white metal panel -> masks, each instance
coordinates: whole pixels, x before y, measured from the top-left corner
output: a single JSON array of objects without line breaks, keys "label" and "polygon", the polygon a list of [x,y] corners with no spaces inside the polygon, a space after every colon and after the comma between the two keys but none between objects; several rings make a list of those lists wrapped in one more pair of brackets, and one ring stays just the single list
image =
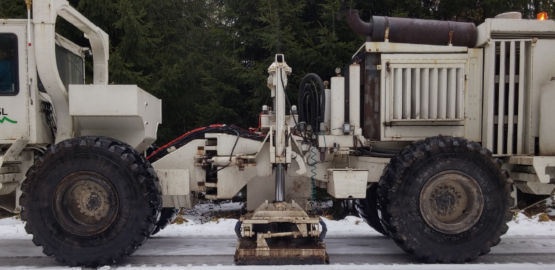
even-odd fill
[{"label": "white metal panel", "polygon": [[414,98],[412,98],[412,102],[411,106],[412,110],[411,112],[415,120],[416,119],[420,119],[420,107],[422,98],[421,93],[421,69],[413,69],[412,92],[413,90],[412,95]]},{"label": "white metal panel", "polygon": [[393,70],[393,76],[395,79],[393,84],[394,86],[394,97],[393,110],[394,114],[393,115],[393,119],[402,119],[402,69],[398,68],[394,69]]},{"label": "white metal panel", "polygon": [[403,119],[412,119],[411,114],[411,101],[412,103],[411,96],[412,90],[411,73],[411,69],[407,68],[406,68],[404,69],[403,70],[404,74],[403,79],[403,93],[402,97],[403,101]]},{"label": "white metal panel", "polygon": [[198,184],[200,182],[204,182],[206,178],[206,172],[201,166],[195,166],[195,156],[198,152],[198,148],[205,145],[205,139],[198,139],[190,142],[174,151],[169,153],[152,164],[155,170],[166,170],[178,168],[181,169],[185,169],[189,171],[189,188],[193,191],[200,191]]},{"label": "white metal panel", "polygon": [[26,41],[26,35],[25,24],[18,22],[12,24],[11,19],[7,25],[1,25],[0,33],[13,34],[17,36],[17,49],[18,73],[19,89],[15,89],[18,93],[15,95],[2,95],[0,99],[0,143],[12,143],[19,139],[29,139],[30,135],[29,122],[29,92],[27,82],[27,69],[26,62],[27,58]]},{"label": "white metal panel", "polygon": [[360,97],[361,93],[360,78],[361,73],[360,72],[360,64],[353,64],[349,66],[349,121],[352,128],[355,131],[360,128],[360,112],[361,108]]},{"label": "white metal panel", "polygon": [[367,42],[354,54],[357,55],[361,50],[365,50],[367,52],[394,53],[432,53],[436,54],[441,53],[465,53],[468,51],[468,47],[460,46],[450,46],[436,45],[414,44],[403,43],[387,42]]},{"label": "white metal panel", "polygon": [[514,123],[514,119],[515,85],[515,62],[516,54],[515,41],[511,41],[509,51],[509,88],[508,93],[507,124],[508,122],[507,131],[507,154],[512,155],[513,153]]},{"label": "white metal panel", "polygon": [[401,126],[403,125],[396,126],[392,126],[385,129],[383,134],[384,140],[393,141],[414,141],[423,139],[428,137],[442,135],[446,136],[463,137],[465,134],[465,130],[463,125],[428,125],[417,126],[419,125]]},{"label": "white metal panel", "polygon": [[378,183],[382,175],[384,168],[390,163],[390,158],[383,158],[364,156],[349,156],[349,163],[352,167],[365,170],[368,172],[368,177],[367,181],[370,183]]},{"label": "white metal panel", "polygon": [[555,78],[541,88],[542,90],[540,106],[540,130],[539,143],[540,155],[549,156],[555,156],[555,125],[553,125],[553,118],[555,115],[555,106],[552,104],[555,99]]},{"label": "white metal panel", "polygon": [[206,139],[217,139],[216,147],[217,155],[222,156],[228,157],[233,151],[233,155],[255,155],[262,146],[262,142],[255,140],[238,137],[236,135],[232,135],[223,133],[208,133],[204,135]]},{"label": "white metal panel", "polygon": [[158,126],[162,121],[162,117],[161,100],[153,96],[135,85],[70,85],[69,98],[69,113],[78,122],[76,133],[77,136],[109,136],[123,141],[131,145],[140,152],[144,150],[156,140]]},{"label": "white metal panel", "polygon": [[495,86],[495,82],[496,50],[496,42],[490,42],[485,50],[486,54],[485,53],[484,74],[484,117],[483,136],[485,140],[484,142],[487,149],[494,150],[493,132],[494,126],[494,122]]},{"label": "white metal panel", "polygon": [[344,91],[345,85],[344,77],[338,77],[332,77],[331,80],[331,127],[330,127],[332,135],[342,135],[343,126],[345,119],[344,113],[345,99]]},{"label": "white metal panel", "polygon": [[555,54],[553,48],[555,48],[555,40],[541,39],[535,39],[531,41],[529,63],[527,82],[526,86],[528,87],[527,96],[525,96],[527,107],[527,112],[525,112],[525,121],[527,125],[525,129],[525,153],[534,153],[536,143],[536,139],[540,136],[539,131],[540,127],[540,113],[541,91],[542,86],[549,82],[555,75]]},{"label": "white metal panel", "polygon": [[[493,151],[494,155],[506,155],[534,153],[534,137],[537,136],[533,128],[539,114],[539,104],[531,104],[529,97],[534,97],[536,91],[530,88],[530,77],[538,72],[532,72],[529,62],[531,62],[534,40],[492,40],[486,48],[484,80],[484,133],[487,137],[485,146]],[[545,75],[550,72],[540,71]],[[534,117],[534,111],[538,114]]]},{"label": "white metal panel", "polygon": [[[466,87],[465,81],[467,69],[468,54],[458,54],[446,55],[438,54],[430,55],[416,54],[410,55],[390,54],[382,54],[382,63],[385,67],[382,71],[382,140],[408,140],[413,135],[404,133],[411,129],[406,127],[412,125],[414,129],[423,129],[419,134],[429,134],[425,137],[443,134],[455,134],[464,135],[464,128],[465,114],[464,110]],[[426,130],[426,125],[445,126],[457,126],[453,130],[441,132],[441,128],[437,128]]]},{"label": "white metal panel", "polygon": [[465,130],[464,137],[472,141],[483,142],[482,126],[483,122],[483,112],[482,107],[484,102],[483,97],[484,54],[482,49],[479,48],[475,49],[469,49],[469,55],[468,64],[466,68],[466,72],[459,71],[457,76],[460,84],[458,88],[459,95],[464,96],[464,99],[460,99],[460,110],[456,113],[464,118],[464,126]]},{"label": "white metal panel", "polygon": [[[391,64],[391,70],[386,78],[391,80],[385,84],[388,92],[392,92],[392,98],[385,102],[392,107],[391,112],[390,121],[424,120],[441,120],[452,121],[456,120],[460,121],[464,119],[464,107],[457,104],[464,104],[464,79],[465,65],[459,63],[446,66],[448,64],[432,64],[428,65],[420,64]],[[459,112],[457,115],[457,105]],[[462,89],[457,90],[458,86]]]},{"label": "white metal panel", "polygon": [[422,74],[422,85],[421,89],[422,94],[421,99],[421,118],[424,119],[428,119],[429,117],[430,101],[430,69],[428,68],[424,68]]},{"label": "white metal panel", "polygon": [[521,154],[524,152],[523,148],[524,126],[524,105],[525,101],[524,86],[526,83],[524,74],[521,70],[526,70],[527,66],[526,67],[525,56],[526,52],[525,41],[519,41],[520,45],[519,67],[518,84],[518,105],[517,128],[517,154]]},{"label": "white metal panel", "polygon": [[331,119],[331,91],[330,89],[326,89],[324,90],[325,96],[325,113],[324,118],[325,130],[329,130],[330,129]]},{"label": "white metal panel", "polygon": [[505,139],[504,132],[504,120],[505,90],[505,61],[506,57],[505,48],[505,41],[501,42],[500,43],[499,71],[498,78],[498,100],[497,104],[498,108],[497,121],[497,153],[503,153],[504,137]]},{"label": "white metal panel", "polygon": [[330,169],[329,173],[330,175],[330,179],[328,185],[328,193],[335,198],[366,198],[366,188],[368,176],[368,170],[335,169]]},{"label": "white metal panel", "polygon": [[459,82],[457,80],[457,69],[452,68],[448,68],[448,78],[447,83],[448,81],[447,94],[447,119],[457,119],[456,111],[457,109],[457,98],[461,98],[460,97],[457,93],[457,85],[459,85]]},{"label": "white metal panel", "polygon": [[160,182],[161,191],[162,195],[171,195],[175,196],[180,195],[189,195],[191,190],[190,191],[189,170],[185,169],[173,168],[175,169],[155,169],[156,174]]},{"label": "white metal panel", "polygon": [[447,72],[446,68],[441,68],[439,72],[439,78],[438,99],[439,104],[438,111],[438,118],[441,119],[447,119],[447,84],[448,86],[447,77]]},{"label": "white metal panel", "polygon": [[438,117],[438,86],[439,82],[438,78],[438,70],[437,68],[433,68],[432,70],[431,68],[431,75],[430,79],[431,83],[430,90],[430,100],[429,115],[429,119],[437,119]]},{"label": "white metal panel", "polygon": [[464,118],[464,110],[465,84],[465,80],[464,71],[461,69],[457,69],[455,75],[457,78],[456,93],[457,98],[456,103],[456,118]]},{"label": "white metal panel", "polygon": [[517,20],[513,19],[490,18],[485,20],[486,21],[478,26],[478,34],[477,47],[487,46],[491,39],[499,39],[503,38],[508,39],[513,39],[534,37],[555,38],[555,21],[551,20],[547,20],[541,21],[533,19],[530,20],[522,19]]}]

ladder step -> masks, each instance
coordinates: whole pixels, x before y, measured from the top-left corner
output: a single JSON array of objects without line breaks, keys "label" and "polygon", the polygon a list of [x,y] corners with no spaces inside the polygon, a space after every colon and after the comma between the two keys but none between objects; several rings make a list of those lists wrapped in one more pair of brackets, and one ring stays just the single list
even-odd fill
[{"label": "ladder step", "polygon": [[208,188],[217,188],[217,183],[209,182],[205,182],[205,186]]},{"label": "ladder step", "polygon": [[217,195],[205,195],[205,198],[211,200],[217,200]]},{"label": "ladder step", "polygon": [[2,173],[4,174],[0,174],[0,183],[6,183],[17,182],[20,176],[18,173]]},{"label": "ladder step", "polygon": [[7,166],[6,164],[2,164],[5,165],[1,167],[0,170],[0,174],[11,174],[20,173],[20,169],[19,166]]},{"label": "ladder step", "polygon": [[23,163],[20,161],[5,161],[2,163],[2,167],[7,166],[19,165]]}]

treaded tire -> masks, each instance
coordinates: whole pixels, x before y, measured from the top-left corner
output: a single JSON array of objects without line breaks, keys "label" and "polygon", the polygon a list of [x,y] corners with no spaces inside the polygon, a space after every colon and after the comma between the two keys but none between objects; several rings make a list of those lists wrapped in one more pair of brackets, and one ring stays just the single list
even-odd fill
[{"label": "treaded tire", "polygon": [[[44,254],[55,257],[56,261],[66,265],[92,267],[114,264],[135,251],[150,235],[158,218],[161,205],[160,189],[158,179],[149,162],[127,144],[105,137],[80,137],[67,140],[49,148],[43,156],[39,157],[28,171],[22,186],[22,195],[20,200],[22,208],[21,217],[26,223],[25,228],[28,233],[33,235],[33,242],[38,246],[42,246]],[[106,222],[106,226],[99,227],[94,222],[86,224],[92,228],[89,232],[83,223],[78,223],[69,213],[80,215],[84,212],[98,214],[101,208],[110,219],[99,219]],[[98,187],[103,185],[107,187],[109,196],[104,197],[91,193],[86,196],[77,196],[85,193],[71,193],[76,190],[83,191],[85,187]],[[85,203],[66,204],[58,203],[70,201],[71,199]],[[98,184],[90,185],[90,179],[98,180]],[[109,202],[97,198],[117,198]],[[87,216],[83,214],[83,220],[89,221],[92,215]],[[65,191],[64,186],[72,187]],[[80,178],[81,173],[86,176]]]},{"label": "treaded tire", "polygon": [[169,207],[171,208],[162,208],[161,212],[160,217],[151,235],[155,235],[156,234],[165,228],[174,221],[176,217],[179,212],[179,209]]},{"label": "treaded tire", "polygon": [[[458,263],[473,260],[479,256],[488,253],[492,247],[500,243],[500,236],[507,232],[508,227],[506,223],[511,219],[510,207],[512,200],[510,193],[510,186],[500,166],[492,157],[491,152],[483,148],[477,143],[458,138],[439,136],[416,142],[408,146],[392,159],[386,168],[378,186],[378,197],[383,227],[400,247],[420,260],[425,262]],[[420,199],[422,190],[426,187],[426,183],[431,181],[441,173],[448,171],[457,171],[469,176],[478,185],[483,199],[482,208],[475,223],[467,223],[468,229],[460,232],[445,233],[433,228],[422,213],[420,203],[427,201]]]},{"label": "treaded tire", "polygon": [[378,184],[372,184],[367,190],[365,199],[360,199],[355,201],[355,207],[360,217],[364,219],[369,226],[378,232],[388,237],[388,234],[383,227],[381,223],[380,218],[378,214],[377,196],[377,192]]}]

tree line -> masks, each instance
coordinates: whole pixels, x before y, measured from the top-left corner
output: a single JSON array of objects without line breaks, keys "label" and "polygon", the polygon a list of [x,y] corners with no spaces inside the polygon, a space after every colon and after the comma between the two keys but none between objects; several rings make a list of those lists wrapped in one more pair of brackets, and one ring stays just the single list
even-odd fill
[{"label": "tree line", "polygon": [[[243,127],[256,126],[261,106],[269,101],[269,91],[266,86],[267,69],[276,53],[284,53],[288,63],[293,69],[288,89],[289,95],[294,102],[299,81],[306,73],[314,72],[326,79],[333,74],[335,67],[343,67],[365,39],[349,30],[344,20],[343,8],[350,7],[361,9],[364,20],[373,15],[378,15],[465,21],[481,23],[484,19],[506,11],[521,11],[526,18],[533,18],[538,11],[547,11],[550,16],[555,16],[555,0],[385,0],[379,1],[359,0],[120,0],[69,0],[71,4],[110,35],[110,81],[119,84],[136,84],[163,100],[163,123],[159,131],[159,145],[190,129],[214,123],[236,124]],[[26,16],[24,0],[1,0],[0,5],[0,18],[21,18]],[[86,40],[65,22],[61,21],[56,25],[59,32],[80,44],[87,45]]]}]

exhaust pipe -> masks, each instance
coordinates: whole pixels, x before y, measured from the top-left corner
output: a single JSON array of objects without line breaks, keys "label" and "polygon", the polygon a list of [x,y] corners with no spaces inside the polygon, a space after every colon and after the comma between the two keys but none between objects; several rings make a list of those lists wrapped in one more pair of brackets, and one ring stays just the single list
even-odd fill
[{"label": "exhaust pipe", "polygon": [[477,39],[477,27],[472,23],[449,21],[432,20],[377,16],[373,16],[369,22],[365,22],[360,18],[358,10],[352,9],[347,9],[346,20],[349,26],[354,32],[367,37],[370,41],[381,42],[387,40],[391,42],[436,45],[451,45],[456,46],[475,47]]},{"label": "exhaust pipe", "polygon": [[372,34],[372,24],[367,22],[365,22],[360,18],[359,11],[355,9],[347,9],[346,21],[349,26],[355,33],[366,36],[371,36]]}]

